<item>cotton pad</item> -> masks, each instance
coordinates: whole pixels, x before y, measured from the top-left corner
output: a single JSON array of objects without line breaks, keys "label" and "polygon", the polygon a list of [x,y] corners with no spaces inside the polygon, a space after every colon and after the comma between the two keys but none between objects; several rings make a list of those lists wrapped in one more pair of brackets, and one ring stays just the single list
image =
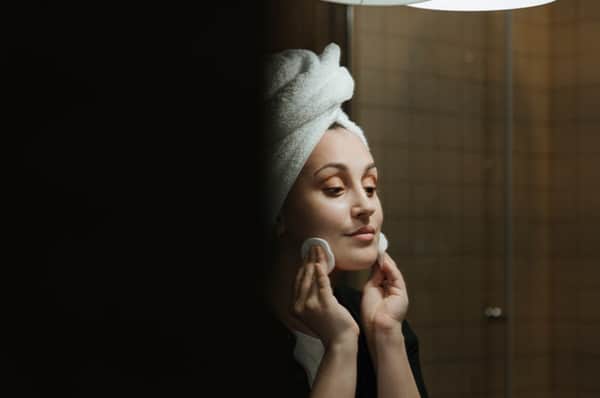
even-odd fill
[{"label": "cotton pad", "polygon": [[309,238],[305,240],[301,248],[301,255],[304,260],[308,256],[311,245],[317,244],[323,248],[327,257],[327,273],[329,273],[334,269],[335,261],[333,253],[327,241],[323,239],[314,237],[313,238]]},{"label": "cotton pad", "polygon": [[379,251],[378,262],[382,266],[383,256],[388,247],[388,243],[387,239],[384,234],[380,232],[379,240],[378,253]]}]

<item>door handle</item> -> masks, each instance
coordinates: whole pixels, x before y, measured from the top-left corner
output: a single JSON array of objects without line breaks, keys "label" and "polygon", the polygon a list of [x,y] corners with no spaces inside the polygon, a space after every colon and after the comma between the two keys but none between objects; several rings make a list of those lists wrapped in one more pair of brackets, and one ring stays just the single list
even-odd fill
[{"label": "door handle", "polygon": [[484,314],[485,318],[492,320],[497,319],[503,319],[506,317],[501,307],[486,307],[484,310]]}]

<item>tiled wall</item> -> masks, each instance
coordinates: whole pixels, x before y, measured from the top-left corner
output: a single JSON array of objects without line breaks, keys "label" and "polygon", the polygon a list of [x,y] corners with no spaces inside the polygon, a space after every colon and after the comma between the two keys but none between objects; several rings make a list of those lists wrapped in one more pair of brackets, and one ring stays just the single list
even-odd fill
[{"label": "tiled wall", "polygon": [[551,320],[553,368],[551,378],[556,397],[573,396],[590,398],[600,396],[600,249],[600,235],[597,230],[600,225],[600,167],[600,3],[596,0],[559,0],[551,8],[551,72],[553,93],[551,103],[552,125],[550,145],[551,184],[550,217],[552,274],[550,306],[552,310]]},{"label": "tiled wall", "polygon": [[[504,322],[485,320],[482,314],[486,305],[504,306],[504,134],[506,125],[505,102],[505,30],[503,13],[463,13],[435,12],[404,7],[354,7],[351,70],[358,84],[352,106],[353,117],[367,132],[382,178],[381,193],[385,214],[384,230],[390,239],[390,254],[396,259],[407,280],[411,301],[409,317],[421,338],[424,375],[433,397],[501,397],[504,385]],[[600,77],[600,1],[558,0],[554,5],[513,12],[514,89],[513,182],[515,341],[513,371],[515,397],[581,396],[586,391],[596,395],[600,390],[589,372],[600,367],[597,337],[600,300],[595,263],[600,234],[591,233],[600,223],[600,192],[593,181],[600,181],[599,133]],[[360,286],[365,275],[354,281]]]}]

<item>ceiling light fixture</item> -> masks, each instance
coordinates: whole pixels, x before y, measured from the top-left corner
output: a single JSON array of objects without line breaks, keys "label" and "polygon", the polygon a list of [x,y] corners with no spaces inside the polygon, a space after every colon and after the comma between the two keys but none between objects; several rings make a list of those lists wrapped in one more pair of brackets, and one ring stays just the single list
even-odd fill
[{"label": "ceiling light fixture", "polygon": [[322,0],[328,2],[344,4],[351,5],[378,6],[406,5],[414,3],[418,3],[427,1],[429,0]]},{"label": "ceiling light fixture", "polygon": [[492,11],[511,10],[537,6],[539,6],[553,2],[554,0],[430,0],[419,4],[408,5],[411,7],[433,10],[454,11]]},{"label": "ceiling light fixture", "polygon": [[511,10],[531,7],[544,5],[556,1],[554,0],[321,0],[328,2],[350,5],[365,6],[382,6],[405,5],[410,7],[433,10],[452,11],[492,11]]}]

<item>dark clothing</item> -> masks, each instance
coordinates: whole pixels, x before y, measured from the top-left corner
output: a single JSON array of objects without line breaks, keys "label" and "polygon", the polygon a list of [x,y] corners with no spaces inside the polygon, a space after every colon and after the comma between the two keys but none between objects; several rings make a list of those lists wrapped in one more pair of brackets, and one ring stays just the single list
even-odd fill
[{"label": "dark clothing", "polygon": [[[273,396],[290,397],[308,397],[310,390],[308,380],[304,368],[293,358],[293,352],[295,345],[295,336],[277,319],[272,317],[269,325],[273,334],[271,352],[268,360],[272,375],[268,377],[269,383],[268,390]],[[336,287],[333,292],[339,302],[347,308],[362,329],[359,338],[359,348],[358,352],[356,398],[377,398],[377,381],[360,320],[360,312],[361,292],[348,287]],[[420,369],[418,340],[416,335],[410,327],[408,322],[404,320],[402,327],[409,361],[421,398],[427,398],[428,396]]]}]

